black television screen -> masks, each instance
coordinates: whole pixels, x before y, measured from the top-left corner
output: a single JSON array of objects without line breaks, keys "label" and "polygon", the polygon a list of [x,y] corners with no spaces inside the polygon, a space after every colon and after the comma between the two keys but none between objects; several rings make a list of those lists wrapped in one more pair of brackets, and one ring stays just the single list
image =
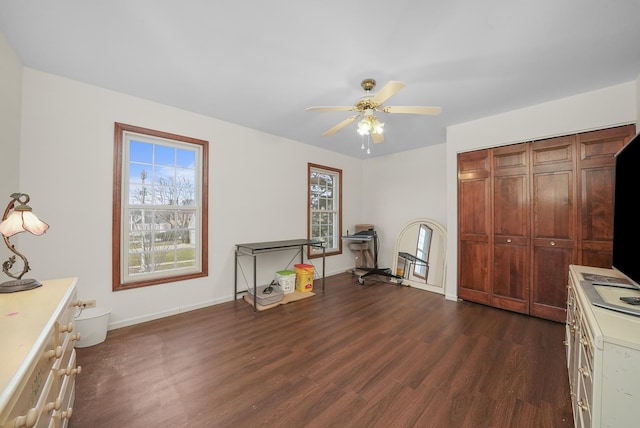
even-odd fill
[{"label": "black television screen", "polygon": [[612,262],[613,268],[620,272],[640,288],[640,212],[637,207],[640,199],[640,134],[638,134],[615,155],[614,209],[613,230],[613,247]]}]

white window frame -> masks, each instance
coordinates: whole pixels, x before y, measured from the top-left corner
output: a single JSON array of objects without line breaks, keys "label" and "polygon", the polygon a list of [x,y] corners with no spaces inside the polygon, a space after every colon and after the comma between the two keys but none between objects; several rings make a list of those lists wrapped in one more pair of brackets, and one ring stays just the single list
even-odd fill
[{"label": "white window frame", "polygon": [[[113,291],[201,277],[208,274],[207,186],[208,166],[208,142],[177,135],[124,124],[115,123],[114,169],[113,254]],[[193,244],[194,259],[187,267],[181,266],[178,255],[181,250],[181,244],[176,240],[171,244],[163,243],[161,247],[156,247],[156,239],[175,228],[153,222],[148,230],[138,230],[137,234],[148,234],[155,237],[145,242],[147,268],[136,272],[129,265],[132,255],[140,256],[139,260],[143,260],[140,249],[132,250],[132,235],[135,235],[131,212],[137,210],[144,212],[140,219],[153,218],[157,215],[171,213],[171,218],[184,217],[195,220],[178,226],[178,230],[189,235],[189,244]],[[183,150],[194,154],[195,163],[192,168],[186,169],[180,168],[177,162],[172,166],[163,165],[154,158],[143,165],[130,159],[130,144],[132,140],[152,145],[154,150],[166,148]],[[171,186],[163,188],[170,189],[169,193],[172,197],[182,188],[193,195],[188,204],[165,201],[159,198],[162,181],[160,174],[155,175],[154,170],[162,169],[171,172]],[[150,169],[141,184],[134,184],[135,179],[130,178],[130,168],[133,164]],[[191,186],[180,188],[180,171],[191,171],[193,182]],[[149,193],[149,203],[130,193],[141,188]],[[161,263],[155,261],[154,257],[161,254],[170,256]]]},{"label": "white window frame", "polygon": [[[325,256],[333,255],[342,253],[342,242],[341,238],[342,224],[342,170],[326,166],[310,163],[308,163],[308,198],[307,202],[308,210],[308,239],[318,239],[322,240],[326,243],[325,252]],[[330,201],[330,209],[314,206],[312,199],[317,192],[317,184],[313,182],[314,174],[321,174],[333,177],[333,184]],[[333,217],[333,221],[330,223],[318,225],[317,214],[326,214]],[[313,247],[308,247],[308,255],[310,258],[317,257],[321,257],[323,252],[321,248]]]}]

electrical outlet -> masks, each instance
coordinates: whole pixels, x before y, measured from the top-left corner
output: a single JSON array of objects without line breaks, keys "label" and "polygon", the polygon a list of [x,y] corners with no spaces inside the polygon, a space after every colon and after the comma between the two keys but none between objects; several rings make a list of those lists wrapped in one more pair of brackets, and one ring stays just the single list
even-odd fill
[{"label": "electrical outlet", "polygon": [[96,307],[96,300],[83,300],[82,304],[82,308],[92,308]]}]

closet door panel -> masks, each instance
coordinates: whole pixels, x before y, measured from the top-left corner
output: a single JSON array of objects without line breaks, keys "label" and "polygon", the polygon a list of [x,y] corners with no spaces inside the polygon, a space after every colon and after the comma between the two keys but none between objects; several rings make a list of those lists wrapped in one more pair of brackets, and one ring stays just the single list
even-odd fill
[{"label": "closet door panel", "polygon": [[569,264],[575,263],[576,227],[575,136],[556,138],[534,142],[531,147],[532,167],[531,203],[532,207],[532,249],[530,303],[531,315],[562,322],[566,319],[566,307],[568,276],[566,272]]},{"label": "closet door panel", "polygon": [[582,193],[583,193],[580,224],[582,237],[580,248],[579,263],[583,265],[606,268],[611,268],[612,258],[613,216],[613,200],[614,176],[613,167],[608,168],[586,168],[581,171]]},{"label": "closet door panel", "polygon": [[491,305],[500,308],[522,313],[529,313],[529,233],[529,210],[528,150],[526,143],[493,149],[493,259]]},{"label": "closet door panel", "polygon": [[458,154],[458,225],[459,235],[458,258],[458,296],[463,299],[485,304],[489,303],[490,282],[489,271],[491,263],[490,244],[491,239],[490,228],[491,202],[489,160],[490,153],[487,149],[474,152]]},{"label": "closet door panel", "polygon": [[578,264],[597,267],[610,268],[612,263],[613,214],[614,182],[614,157],[617,152],[622,149],[635,134],[635,125],[628,125],[609,129],[578,134],[577,138],[579,157],[578,161],[580,197],[581,201],[578,213],[579,236],[578,259]]}]

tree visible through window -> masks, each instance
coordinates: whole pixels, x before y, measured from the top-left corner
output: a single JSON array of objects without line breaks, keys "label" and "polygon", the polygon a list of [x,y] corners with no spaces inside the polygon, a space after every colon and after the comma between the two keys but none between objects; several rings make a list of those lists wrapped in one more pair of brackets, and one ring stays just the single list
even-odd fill
[{"label": "tree visible through window", "polygon": [[[324,240],[326,255],[342,253],[342,243],[341,239],[342,221],[341,201],[342,187],[342,170],[309,163],[308,168],[308,239]],[[309,247],[309,257],[322,255],[322,250],[314,247]]]},{"label": "tree visible through window", "polygon": [[113,289],[118,290],[191,278],[207,275],[207,162],[208,142],[128,125],[115,123],[113,241]]}]

